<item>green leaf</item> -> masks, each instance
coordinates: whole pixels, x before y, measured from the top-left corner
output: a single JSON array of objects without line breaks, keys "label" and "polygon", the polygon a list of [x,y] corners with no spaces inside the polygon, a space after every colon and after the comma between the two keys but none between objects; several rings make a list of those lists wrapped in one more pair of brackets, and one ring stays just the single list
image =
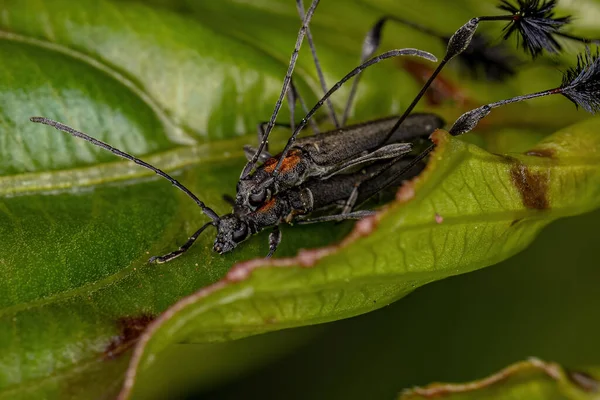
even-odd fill
[{"label": "green leaf", "polygon": [[463,384],[449,384],[437,383],[421,388],[406,390],[399,398],[403,400],[432,399],[479,399],[483,398],[492,400],[512,398],[519,399],[570,399],[574,400],[593,399],[597,398],[600,387],[600,382],[594,376],[578,371],[566,371],[556,363],[550,363],[535,359],[514,364],[494,374],[480,380]]},{"label": "green leaf", "polygon": [[[531,194],[512,183],[528,176],[511,161],[455,140],[438,151],[439,161],[415,184],[416,197],[404,205],[394,205],[378,218],[378,227],[369,235],[353,239],[318,263],[327,267],[307,269],[293,267],[298,261],[274,261],[290,268],[262,268],[239,282],[217,283],[235,263],[266,254],[266,236],[261,234],[233,253],[221,257],[210,253],[211,236],[206,233],[186,256],[166,265],[147,265],[147,257],[173,249],[206,220],[186,197],[144,171],[84,142],[27,122],[35,114],[60,120],[174,173],[207,203],[223,214],[229,210],[220,195],[232,193],[243,162],[241,145],[255,141],[254,126],[269,117],[299,25],[291,2],[195,2],[186,14],[126,1],[6,0],[0,21],[0,118],[0,309],[0,398],[72,398],[109,396],[118,391],[135,341],[149,323],[182,297],[192,295],[188,308],[179,304],[153,325],[156,337],[144,336],[149,348],[138,347],[136,360],[150,365],[152,357],[170,343],[221,341],[282,328],[339,319],[381,307],[425,283],[488,265],[521,250],[549,220],[595,208],[595,121],[579,126],[570,139],[582,149],[560,145],[566,133],[549,140],[557,146],[553,159],[518,157],[534,176],[548,174],[546,211],[527,209],[521,200]],[[362,36],[381,12],[368,3],[325,2],[318,11],[313,30],[329,83],[355,66]],[[364,74],[354,119],[367,119],[400,111],[410,100],[421,84],[392,61]],[[539,102],[550,117],[533,114],[527,104],[495,112],[487,129],[497,125],[546,132],[586,117],[558,98]],[[284,242],[278,254],[289,257],[304,249],[341,241],[351,225],[325,225],[284,229]],[[481,91],[482,84],[460,82],[472,103],[521,93],[525,83],[551,84],[557,76],[532,67],[510,82]],[[307,52],[303,50],[295,83],[311,103],[320,91]],[[396,41],[394,37],[410,37],[408,29],[395,27],[385,45],[444,49],[437,41],[423,37]],[[480,228],[482,242],[495,244],[488,255],[470,250],[474,243],[462,243],[466,230]],[[466,5],[440,25],[450,30],[479,12],[479,5]],[[451,120],[466,107],[449,104],[436,110]],[[499,174],[479,182],[469,169],[478,166]],[[437,240],[451,233],[461,239],[444,252]],[[228,277],[245,278],[246,267],[237,267]],[[442,192],[442,187],[461,200],[458,208]],[[462,173],[477,195],[459,181]],[[392,244],[387,240],[393,232],[403,232]],[[202,319],[190,322],[190,313],[202,313]],[[531,204],[543,204],[536,190]],[[434,207],[445,221],[437,226]],[[305,262],[311,263],[316,253],[306,252]],[[522,235],[522,240],[508,237],[509,233]],[[457,72],[449,70],[448,79],[455,79]],[[128,377],[137,375],[134,363]],[[335,99],[341,109],[343,94]],[[446,173],[449,180],[437,185]],[[368,221],[360,226],[370,232]]]}]

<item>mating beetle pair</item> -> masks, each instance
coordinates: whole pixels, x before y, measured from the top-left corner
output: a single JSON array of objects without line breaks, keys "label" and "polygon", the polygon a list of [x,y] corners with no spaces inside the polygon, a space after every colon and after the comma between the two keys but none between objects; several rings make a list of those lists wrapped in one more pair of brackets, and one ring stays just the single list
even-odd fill
[{"label": "mating beetle pair", "polygon": [[[220,253],[230,251],[247,238],[263,229],[274,227],[269,239],[271,256],[282,238],[277,225],[296,221],[303,223],[361,218],[371,211],[352,211],[360,198],[364,199],[401,179],[432,150],[432,145],[416,157],[406,158],[411,149],[410,140],[420,137],[424,137],[443,125],[441,119],[431,114],[411,114],[413,109],[440,72],[450,60],[466,52],[478,50],[469,47],[473,40],[479,23],[485,21],[508,21],[505,38],[516,32],[520,35],[522,47],[534,57],[543,51],[556,52],[561,49],[556,36],[588,43],[593,41],[561,32],[562,27],[569,21],[568,17],[554,18],[555,1],[518,0],[518,7],[504,0],[499,8],[511,14],[473,18],[460,28],[449,38],[447,53],[419,93],[400,117],[370,122],[366,124],[341,128],[314,136],[296,139],[313,115],[341,85],[367,68],[385,59],[401,55],[414,55],[433,60],[433,56],[423,51],[410,49],[390,51],[369,59],[378,46],[384,21],[394,19],[389,16],[378,21],[365,40],[362,56],[364,62],[332,87],[295,127],[282,153],[272,158],[265,152],[270,134],[284,97],[296,91],[291,87],[291,79],[298,51],[319,0],[314,0],[305,15],[297,0],[303,22],[278,102],[257,149],[242,172],[232,213],[220,217],[185,187],[164,172],[132,156],[59,123],[43,118],[32,119],[80,137],[151,170],[164,177],[194,200],[211,220],[190,237],[188,241],[177,250],[160,257],[153,257],[151,261],[166,262],[185,252],[209,225],[218,228],[213,249]],[[448,131],[457,136],[470,130],[495,107],[537,97],[560,93],[577,105],[593,113],[600,108],[600,64],[598,53],[587,52],[579,56],[577,66],[567,71],[561,85],[553,89],[484,105],[461,115]],[[343,211],[310,219],[311,212],[333,207]],[[257,166],[259,160],[264,162]]]}]

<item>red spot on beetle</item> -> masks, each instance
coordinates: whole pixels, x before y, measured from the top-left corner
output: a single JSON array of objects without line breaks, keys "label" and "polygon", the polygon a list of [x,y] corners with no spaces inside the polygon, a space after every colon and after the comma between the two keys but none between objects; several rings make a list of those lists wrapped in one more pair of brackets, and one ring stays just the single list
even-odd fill
[{"label": "red spot on beetle", "polygon": [[273,208],[275,206],[276,202],[276,198],[274,197],[273,197],[262,205],[256,212],[259,213],[263,213],[267,212]]},{"label": "red spot on beetle", "polygon": [[[302,154],[300,150],[293,150],[289,151],[287,155],[283,161],[280,168],[280,173],[285,173],[290,171],[294,169],[297,164],[301,161]],[[265,172],[269,173],[273,173],[277,165],[279,158],[271,158],[265,162],[263,166]]]},{"label": "red spot on beetle", "polygon": [[106,360],[117,358],[131,348],[149,324],[154,320],[153,316],[147,314],[143,314],[139,316],[134,316],[122,317],[117,320],[117,325],[119,330],[119,334],[113,338],[104,351],[103,355]]}]

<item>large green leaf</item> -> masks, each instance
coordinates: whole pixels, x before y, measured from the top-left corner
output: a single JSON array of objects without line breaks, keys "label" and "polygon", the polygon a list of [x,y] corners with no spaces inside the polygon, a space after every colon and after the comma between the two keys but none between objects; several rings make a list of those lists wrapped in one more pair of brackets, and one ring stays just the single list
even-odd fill
[{"label": "large green leaf", "polygon": [[[437,152],[439,159],[416,185],[416,196],[404,205],[396,204],[379,216],[377,228],[362,222],[363,236],[351,239],[321,260],[306,252],[302,262],[323,264],[323,268],[297,269],[298,260],[274,261],[290,268],[263,268],[246,276],[248,264],[231,271],[228,280],[216,283],[236,262],[266,254],[266,236],[260,235],[233,253],[222,257],[211,254],[208,234],[184,257],[164,266],[147,265],[147,257],[174,248],[205,220],[187,198],[143,171],[84,143],[27,122],[31,115],[43,115],[61,120],[177,174],[179,178],[220,213],[228,210],[219,195],[232,192],[242,164],[241,145],[256,139],[251,133],[256,123],[269,117],[298,27],[292,2],[190,2],[184,14],[131,1],[5,1],[1,2],[0,43],[3,65],[0,81],[0,192],[2,196],[0,231],[0,398],[108,396],[118,390],[134,341],[152,320],[182,297],[208,287],[179,304],[152,326],[157,336],[144,335],[129,373],[131,386],[139,361],[144,368],[162,348],[178,341],[207,342],[226,340],[276,329],[343,318],[383,306],[425,283],[494,263],[525,247],[541,227],[558,217],[580,213],[597,206],[595,120],[551,138],[548,146],[556,146],[551,157],[498,157],[458,141],[450,141]],[[355,65],[362,35],[382,12],[371,4],[325,2],[317,13],[313,29],[330,83]],[[354,119],[364,119],[396,112],[409,102],[420,84],[391,62],[365,74]],[[496,112],[491,121],[518,128],[524,124],[543,133],[585,117],[557,98]],[[521,93],[534,86],[556,83],[557,73],[533,66],[505,85],[460,84],[472,103]],[[302,247],[314,247],[341,240],[349,225],[286,228],[280,255],[293,255]],[[488,4],[465,3],[458,13],[448,13],[449,6],[434,8],[449,31],[473,15],[489,10]],[[420,47],[441,53],[442,44],[394,27],[386,45]],[[315,100],[318,87],[308,54],[303,51],[295,83],[310,101]],[[465,108],[448,106],[437,110],[451,120]],[[377,4],[391,12],[414,12],[415,8]],[[468,242],[466,232],[476,228],[481,233]],[[490,252],[484,255],[482,244],[490,244]],[[444,221],[436,225],[436,211]],[[442,238],[453,236],[445,247]],[[196,312],[203,318],[189,319]]]}]

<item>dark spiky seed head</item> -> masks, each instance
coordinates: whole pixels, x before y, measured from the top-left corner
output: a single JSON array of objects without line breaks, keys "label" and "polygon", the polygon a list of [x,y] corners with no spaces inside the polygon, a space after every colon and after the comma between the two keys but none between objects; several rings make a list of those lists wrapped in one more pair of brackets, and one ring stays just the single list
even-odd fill
[{"label": "dark spiky seed head", "polygon": [[502,0],[498,8],[509,12],[513,15],[513,19],[504,29],[505,32],[504,39],[509,38],[513,33],[518,32],[518,42],[521,47],[534,58],[539,55],[545,50],[551,53],[557,53],[562,49],[560,43],[553,37],[564,25],[570,22],[571,17],[567,16],[558,18],[554,16],[554,9],[556,5],[556,0],[517,0],[517,6],[506,0]]},{"label": "dark spiky seed head", "polygon": [[564,73],[562,83],[560,87],[560,92],[578,107],[580,106],[590,113],[595,113],[600,111],[600,55],[597,47],[594,55],[588,47],[584,53],[579,54],[576,66],[571,68]]}]

